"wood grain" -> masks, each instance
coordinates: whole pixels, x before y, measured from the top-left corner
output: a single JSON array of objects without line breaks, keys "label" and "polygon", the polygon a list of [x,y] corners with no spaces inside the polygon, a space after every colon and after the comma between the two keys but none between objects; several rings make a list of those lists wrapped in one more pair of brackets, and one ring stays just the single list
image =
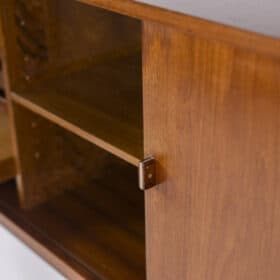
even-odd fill
[{"label": "wood grain", "polygon": [[279,259],[280,255],[280,194],[279,181],[280,167],[279,163],[280,131],[280,60],[251,52],[221,42],[209,41],[193,36],[188,36],[178,30],[147,21],[144,27],[144,117],[145,155],[153,154],[158,160],[158,179],[161,183],[157,187],[146,192],[147,273],[148,279],[237,280],[269,279],[276,280],[280,277]]},{"label": "wood grain", "polygon": [[[154,155],[158,161],[158,186],[145,193],[146,202],[147,272],[148,279],[234,280],[279,279],[280,269],[278,262],[280,255],[279,166],[278,162],[279,146],[280,43],[278,39],[252,33],[126,0],[121,1],[83,0],[84,2],[144,20],[143,64],[144,68],[144,125],[145,155]],[[7,215],[17,223],[30,223],[37,233],[30,231],[31,236],[51,236],[51,250],[58,251],[70,258],[69,265],[75,270],[76,257],[85,269],[100,278],[144,279],[143,218],[139,213],[142,198],[133,192],[137,174],[124,163],[124,171],[119,173],[119,164],[107,165],[109,155],[30,111],[34,111],[66,128],[81,132],[88,131],[78,117],[94,108],[80,92],[77,102],[73,96],[83,86],[90,88],[84,80],[88,72],[77,72],[94,62],[94,66],[110,61],[101,72],[94,72],[94,79],[98,76],[100,84],[93,91],[101,93],[103,88],[120,86],[107,77],[99,79],[102,73],[110,74],[108,69],[119,69],[120,63],[115,67],[112,58],[122,58],[140,49],[140,22],[71,1],[64,1],[45,9],[49,63],[39,74],[39,89],[51,87],[44,96],[37,89],[31,99],[20,99],[7,88],[12,121],[16,123],[17,137],[14,141],[20,177],[19,194],[23,206],[30,210],[22,210],[3,200]],[[8,65],[11,87],[20,94],[23,57],[15,40],[19,31],[15,26],[12,1],[2,1],[7,10],[3,13]],[[129,102],[123,102],[117,93],[115,108],[124,109],[125,117],[130,121],[140,116]],[[113,138],[112,143],[125,151],[127,144],[122,147],[115,143],[117,137],[125,137],[128,143],[135,137],[127,137],[126,129],[120,132],[115,123],[111,126],[119,132],[107,134]],[[127,75],[115,70],[110,73],[125,85],[134,79],[129,78],[134,72],[133,68]],[[65,95],[74,88],[74,93],[66,102],[58,89],[62,85],[66,89],[61,92]],[[118,115],[107,108],[105,112],[108,119],[118,120]],[[91,50],[90,45],[96,45],[97,52],[88,60]],[[99,108],[103,107],[101,95],[95,101]],[[92,114],[85,115],[81,118],[90,123]],[[74,42],[71,25],[74,29],[79,40]],[[75,86],[75,73],[83,73]],[[134,183],[121,183],[129,175]],[[12,103],[12,98],[30,110]],[[26,90],[35,89],[25,81]],[[133,144],[132,148],[141,150],[143,146]],[[71,110],[62,110],[64,106],[73,105]],[[60,15],[64,22],[57,21],[56,15]],[[132,164],[139,154],[128,152],[134,156]],[[79,115],[73,110],[78,103]],[[94,24],[101,19],[103,27]],[[141,84],[141,77],[137,74],[136,81]],[[138,85],[131,93],[140,92]],[[123,30],[124,37],[115,36]],[[141,72],[140,63],[136,63],[137,70]],[[58,1],[45,1],[54,5]],[[111,170],[118,173],[112,177]],[[103,36],[105,31],[110,39]],[[105,177],[110,182],[104,184]]]}]

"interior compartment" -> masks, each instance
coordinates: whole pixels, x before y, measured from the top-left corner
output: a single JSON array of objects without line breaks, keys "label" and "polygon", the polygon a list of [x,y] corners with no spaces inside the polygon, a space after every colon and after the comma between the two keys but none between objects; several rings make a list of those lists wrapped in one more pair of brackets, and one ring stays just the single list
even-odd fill
[{"label": "interior compartment", "polygon": [[27,231],[33,230],[33,235],[63,260],[83,274],[91,274],[93,279],[145,279],[145,237],[144,214],[144,194],[138,189],[137,176],[137,168],[41,117],[14,103],[14,108],[21,168],[20,174],[21,181],[18,186],[19,200],[17,198],[15,188],[11,183],[9,187],[0,190],[0,203],[1,211],[22,226]]},{"label": "interior compartment", "polygon": [[18,165],[17,187],[13,181],[0,188],[0,211],[38,243],[58,257],[69,269],[73,269],[87,279],[145,279],[145,237],[144,194],[138,189],[138,177],[136,165],[143,156],[143,137],[141,37],[141,21],[85,4],[75,0],[12,0],[5,3],[4,25],[9,77],[18,151]]},{"label": "interior compartment", "polygon": [[9,10],[12,26],[7,33],[10,47],[9,64],[11,87],[16,101],[18,95],[91,134],[139,159],[143,156],[142,99],[141,30],[141,21],[88,5],[75,0],[42,0],[36,1],[36,5],[26,0],[12,0],[14,4],[13,8]]}]

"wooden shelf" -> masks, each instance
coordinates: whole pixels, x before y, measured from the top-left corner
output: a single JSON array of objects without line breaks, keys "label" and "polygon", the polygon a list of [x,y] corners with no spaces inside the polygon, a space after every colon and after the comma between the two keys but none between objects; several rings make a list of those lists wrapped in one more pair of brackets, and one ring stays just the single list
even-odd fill
[{"label": "wooden shelf", "polygon": [[88,279],[145,279],[145,256],[144,233],[144,209],[143,196],[134,195],[131,186],[120,186],[125,193],[126,199],[118,192],[115,185],[105,186],[99,182],[95,182],[90,186],[69,191],[48,202],[29,210],[22,210],[18,203],[15,185],[12,181],[0,187],[0,211],[3,215],[0,219],[7,227],[25,241],[30,246],[66,275],[75,275],[79,275]]},{"label": "wooden shelf", "polygon": [[40,115],[63,127],[108,151],[132,164],[137,165],[143,154],[142,105],[141,54],[138,53],[134,55],[112,59],[91,65],[83,69],[76,71],[56,71],[47,77],[42,77],[39,81],[30,82],[29,86],[20,89],[19,93],[13,93],[12,97],[14,101]]},{"label": "wooden shelf", "polygon": [[15,175],[15,165],[13,156],[11,139],[10,134],[9,121],[8,117],[7,104],[4,102],[0,102],[0,144],[1,142],[0,149],[0,182],[13,178]]}]

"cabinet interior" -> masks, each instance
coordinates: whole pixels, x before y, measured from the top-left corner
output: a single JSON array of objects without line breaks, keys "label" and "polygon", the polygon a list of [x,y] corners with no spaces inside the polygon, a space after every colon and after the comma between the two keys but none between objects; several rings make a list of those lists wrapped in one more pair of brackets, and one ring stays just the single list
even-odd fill
[{"label": "cabinet interior", "polygon": [[10,184],[7,188],[1,188],[0,203],[1,211],[11,217],[18,223],[23,223],[29,231],[31,227],[36,234],[40,233],[40,242],[49,248],[55,247],[55,253],[71,265],[69,259],[77,264],[79,273],[89,272],[99,279],[145,279],[145,235],[144,196],[138,187],[137,168],[132,165],[85,140],[19,105],[14,104],[15,121],[18,134],[17,140],[20,153],[22,189],[18,187],[18,195],[14,185]]},{"label": "cabinet interior", "polygon": [[20,102],[44,114],[50,117],[71,127],[74,132],[78,133],[94,143],[98,142],[103,148],[111,150],[117,155],[134,163],[143,156],[142,101],[141,27],[141,22],[135,19],[81,3],[75,0],[53,0],[37,1],[38,5],[34,7],[28,1],[14,0],[14,13],[13,36],[10,36],[10,44],[14,46],[10,65],[11,87],[15,101]]},{"label": "cabinet interior", "polygon": [[0,205],[1,211],[61,259],[70,267],[86,277],[100,279],[145,279],[145,234],[144,195],[138,187],[137,163],[143,156],[142,57],[141,39],[142,35],[141,21],[73,0],[44,0],[38,1],[14,0],[7,4],[7,14],[4,19],[11,101],[13,110],[18,152],[19,174],[16,187],[12,181],[0,190]]}]

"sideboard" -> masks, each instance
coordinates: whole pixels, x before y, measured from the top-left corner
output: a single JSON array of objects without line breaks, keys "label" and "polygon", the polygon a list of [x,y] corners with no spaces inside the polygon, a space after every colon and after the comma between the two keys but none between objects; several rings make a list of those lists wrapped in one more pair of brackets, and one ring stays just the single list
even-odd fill
[{"label": "sideboard", "polygon": [[2,0],[1,6],[4,35],[4,54],[5,86],[8,104],[14,155],[17,168],[16,181],[8,181],[0,187],[0,222],[21,239],[69,279],[228,280],[279,280],[280,273],[280,39],[267,34],[262,34],[129,0]]}]

